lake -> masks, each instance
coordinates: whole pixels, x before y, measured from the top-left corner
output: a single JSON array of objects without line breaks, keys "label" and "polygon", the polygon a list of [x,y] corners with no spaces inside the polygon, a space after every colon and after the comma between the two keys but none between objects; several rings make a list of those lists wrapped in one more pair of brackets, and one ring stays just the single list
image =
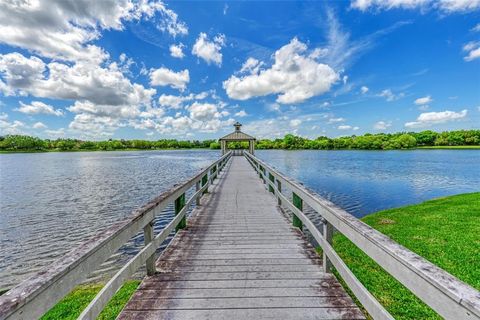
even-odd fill
[{"label": "lake", "polygon": [[[173,185],[189,177],[219,157],[219,151],[201,150],[168,151],[95,152],[2,154],[0,160],[0,288],[9,287],[23,280],[108,225],[129,215],[131,211]],[[437,197],[480,190],[480,150],[352,151],[300,151],[260,150],[256,154],[290,177],[294,178],[351,213],[358,217],[380,210],[419,202]],[[133,254],[144,241],[140,236],[135,238],[115,257],[105,264],[100,273],[117,268],[120,261]],[[171,207],[157,222],[155,227],[157,231],[172,217]]]}]

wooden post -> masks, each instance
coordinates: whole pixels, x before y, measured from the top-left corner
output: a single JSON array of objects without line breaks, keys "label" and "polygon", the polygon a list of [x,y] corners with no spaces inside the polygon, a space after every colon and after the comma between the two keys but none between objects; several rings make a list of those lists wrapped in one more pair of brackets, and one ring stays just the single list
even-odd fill
[{"label": "wooden post", "polygon": [[[333,231],[334,229],[332,225],[332,224],[325,220],[324,219],[323,228],[323,236],[328,243],[332,244]],[[324,249],[323,254],[323,264],[324,272],[329,273],[331,273],[332,265],[331,261],[328,258]]]},{"label": "wooden post", "polygon": [[[147,245],[153,240],[154,236],[154,232],[153,227],[154,223],[155,222],[151,221],[144,227],[144,242],[145,246]],[[155,253],[146,260],[146,265],[147,275],[150,276],[154,275],[156,273],[155,260]]]},{"label": "wooden post", "polygon": [[[185,193],[184,193],[176,199],[174,204],[175,210],[175,215],[177,215],[182,210],[185,205]],[[176,227],[176,231],[186,228],[186,217],[185,215]]]},{"label": "wooden post", "polygon": [[[197,193],[201,188],[200,183],[200,181],[197,181],[195,185],[195,189]],[[197,195],[196,200],[196,206],[199,206],[200,205],[200,201],[201,195],[199,195],[201,194]]]},{"label": "wooden post", "polygon": [[[303,200],[296,194],[292,192],[293,203],[295,207],[302,211],[303,211]],[[294,227],[298,227],[301,231],[302,230],[303,226],[302,222],[294,213],[293,216],[293,225]]]},{"label": "wooden post", "polygon": [[217,165],[216,165],[212,167],[210,171],[210,175],[212,176],[212,181],[216,179],[217,175],[216,173],[217,169]]},{"label": "wooden post", "polygon": [[226,147],[226,141],[222,140],[220,141],[222,154],[223,155],[227,152]]},{"label": "wooden post", "polygon": [[[208,173],[206,174],[202,177],[202,181],[201,185],[202,187],[205,186],[208,182]],[[208,193],[208,186],[203,192],[203,194]]]},{"label": "wooden post", "polygon": [[[278,193],[281,193],[282,192],[282,188],[281,181],[277,179],[276,181],[277,183],[277,187]],[[279,194],[277,194],[278,204],[280,207],[282,204],[281,199]]]},{"label": "wooden post", "polygon": [[[273,175],[269,172],[269,180],[274,183],[275,183],[275,179]],[[269,182],[269,191],[272,193],[274,193],[274,189]]]}]

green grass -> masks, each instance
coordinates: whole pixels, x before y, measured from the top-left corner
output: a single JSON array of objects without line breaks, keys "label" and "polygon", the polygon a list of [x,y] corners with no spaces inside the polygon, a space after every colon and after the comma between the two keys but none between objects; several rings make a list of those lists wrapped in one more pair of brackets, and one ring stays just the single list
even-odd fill
[{"label": "green grass", "polygon": [[[470,193],[431,200],[420,204],[383,211],[366,216],[362,220],[369,225],[475,288],[480,291],[480,269],[477,264],[480,259],[480,199],[480,193]],[[407,289],[392,277],[341,234],[335,234],[334,239],[334,248],[357,277],[365,286],[396,319],[442,319],[436,313],[418,299]]]},{"label": "green grass", "polygon": [[417,147],[417,149],[480,149],[480,145],[464,145],[460,146],[425,146]]},{"label": "green grass", "polygon": [[[72,320],[76,319],[87,305],[92,301],[96,294],[100,291],[104,284],[91,284],[87,285],[81,285],[76,288],[43,316],[40,320]],[[138,286],[140,282],[132,280],[126,282],[122,287],[112,298],[97,319],[102,320],[114,320],[120,312]]]}]

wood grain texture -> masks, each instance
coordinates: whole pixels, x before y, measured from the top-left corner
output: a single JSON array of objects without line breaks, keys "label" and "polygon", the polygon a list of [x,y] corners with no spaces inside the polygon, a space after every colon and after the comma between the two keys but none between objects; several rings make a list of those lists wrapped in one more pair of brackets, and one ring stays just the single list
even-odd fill
[{"label": "wood grain texture", "polygon": [[269,195],[244,157],[233,157],[230,165],[214,184],[209,197],[202,199],[201,206],[195,210],[185,230],[181,230],[157,261],[158,274],[146,277],[120,315],[118,319],[255,319],[365,319],[363,314],[332,275],[324,272],[321,261],[314,250],[278,209],[276,199]]}]

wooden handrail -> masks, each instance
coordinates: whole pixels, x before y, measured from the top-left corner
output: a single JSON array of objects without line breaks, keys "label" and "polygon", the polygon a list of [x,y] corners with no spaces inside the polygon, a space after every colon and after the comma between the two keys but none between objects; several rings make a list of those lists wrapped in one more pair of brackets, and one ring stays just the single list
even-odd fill
[{"label": "wooden handrail", "polygon": [[185,204],[170,223],[154,238],[148,240],[145,247],[123,267],[112,278],[84,311],[80,317],[82,319],[94,319],[124,282],[131,275],[143,264],[147,263],[147,271],[152,268],[151,264],[156,250],[173,230],[184,219],[190,205],[199,198],[207,191],[209,186],[231,157],[230,151],[214,162],[207,168],[202,170],[193,177],[163,193],[132,213],[131,217],[115,224],[98,233],[98,234],[33,276],[16,286],[0,297],[0,319],[24,319],[29,320],[39,318],[77,285],[84,281],[89,274],[97,269],[107,259],[123,245],[143,229],[148,231],[148,226],[153,224],[155,217],[170,204],[184,195],[186,191],[195,186],[195,193]]},{"label": "wooden handrail", "polygon": [[[282,206],[292,211],[294,216],[303,222],[322,248],[324,253],[324,267],[327,262],[332,263],[354,294],[374,319],[391,319],[392,317],[368,291],[352,273],[338,255],[327,239],[315,226],[302,211],[284,196],[278,186],[286,187],[323,217],[325,227],[332,226],[348,239],[441,316],[447,319],[480,319],[480,292],[418,255],[397,243],[391,239],[305,187],[280,173],[260,159],[244,151],[245,156],[271,191],[275,194]],[[269,179],[270,174],[275,178]]]}]

